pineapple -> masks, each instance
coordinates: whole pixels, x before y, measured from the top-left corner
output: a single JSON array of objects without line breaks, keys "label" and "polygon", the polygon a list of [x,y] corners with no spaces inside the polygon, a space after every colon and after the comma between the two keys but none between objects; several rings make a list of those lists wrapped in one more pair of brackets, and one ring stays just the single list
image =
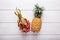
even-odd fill
[{"label": "pineapple", "polygon": [[39,32],[41,28],[42,22],[41,18],[42,14],[43,8],[39,7],[38,3],[36,6],[35,4],[34,13],[35,11],[34,16],[35,16],[32,21],[32,25],[30,26],[32,26],[31,29],[33,32]]}]

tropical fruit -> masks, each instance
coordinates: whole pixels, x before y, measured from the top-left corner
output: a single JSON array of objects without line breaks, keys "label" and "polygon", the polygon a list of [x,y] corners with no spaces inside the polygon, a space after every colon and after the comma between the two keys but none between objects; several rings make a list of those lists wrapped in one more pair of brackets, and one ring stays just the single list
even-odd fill
[{"label": "tropical fruit", "polygon": [[34,10],[34,17],[32,21],[32,23],[31,27],[32,25],[31,30],[34,32],[39,32],[41,28],[42,23],[42,19],[41,19],[43,8],[41,7],[38,6],[40,5],[36,4]]},{"label": "tropical fruit", "polygon": [[18,18],[18,27],[24,32],[29,32],[30,30],[30,23],[26,18],[22,17],[21,12],[21,10],[20,9],[16,9],[16,11],[14,12],[17,17],[18,15],[19,20]]}]

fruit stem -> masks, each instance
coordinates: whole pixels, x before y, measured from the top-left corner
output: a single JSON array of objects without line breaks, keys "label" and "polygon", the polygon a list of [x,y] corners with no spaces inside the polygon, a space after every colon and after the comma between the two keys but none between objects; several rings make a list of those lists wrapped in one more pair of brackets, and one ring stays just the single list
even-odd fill
[{"label": "fruit stem", "polygon": [[16,12],[14,12],[16,16],[18,16],[19,19],[23,18],[21,14],[21,10],[16,8]]}]

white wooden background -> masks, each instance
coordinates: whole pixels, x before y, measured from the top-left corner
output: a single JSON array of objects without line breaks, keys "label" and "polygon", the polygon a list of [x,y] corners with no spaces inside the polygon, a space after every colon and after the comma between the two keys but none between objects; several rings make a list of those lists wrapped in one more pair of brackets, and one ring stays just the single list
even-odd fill
[{"label": "white wooden background", "polygon": [[[60,0],[0,0],[0,40],[60,40]],[[33,18],[33,11],[32,11],[34,7],[34,3],[35,5],[37,3],[42,6],[43,6],[45,10],[43,11],[42,22],[43,20],[41,31],[38,33],[34,33],[30,31],[31,32],[26,33],[22,33],[19,29],[17,25],[17,22],[15,22],[19,19],[15,16],[14,11],[16,7],[17,7],[21,9],[23,17],[24,16],[25,17],[31,22]]]}]

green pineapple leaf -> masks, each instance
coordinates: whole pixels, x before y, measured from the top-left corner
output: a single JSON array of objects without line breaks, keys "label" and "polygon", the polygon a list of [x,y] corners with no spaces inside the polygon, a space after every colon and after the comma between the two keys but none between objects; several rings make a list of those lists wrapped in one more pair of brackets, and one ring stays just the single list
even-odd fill
[{"label": "green pineapple leaf", "polygon": [[42,14],[43,9],[44,11],[43,7],[41,7],[37,4],[36,3],[34,10],[35,13],[34,16],[37,17],[41,18]]}]

